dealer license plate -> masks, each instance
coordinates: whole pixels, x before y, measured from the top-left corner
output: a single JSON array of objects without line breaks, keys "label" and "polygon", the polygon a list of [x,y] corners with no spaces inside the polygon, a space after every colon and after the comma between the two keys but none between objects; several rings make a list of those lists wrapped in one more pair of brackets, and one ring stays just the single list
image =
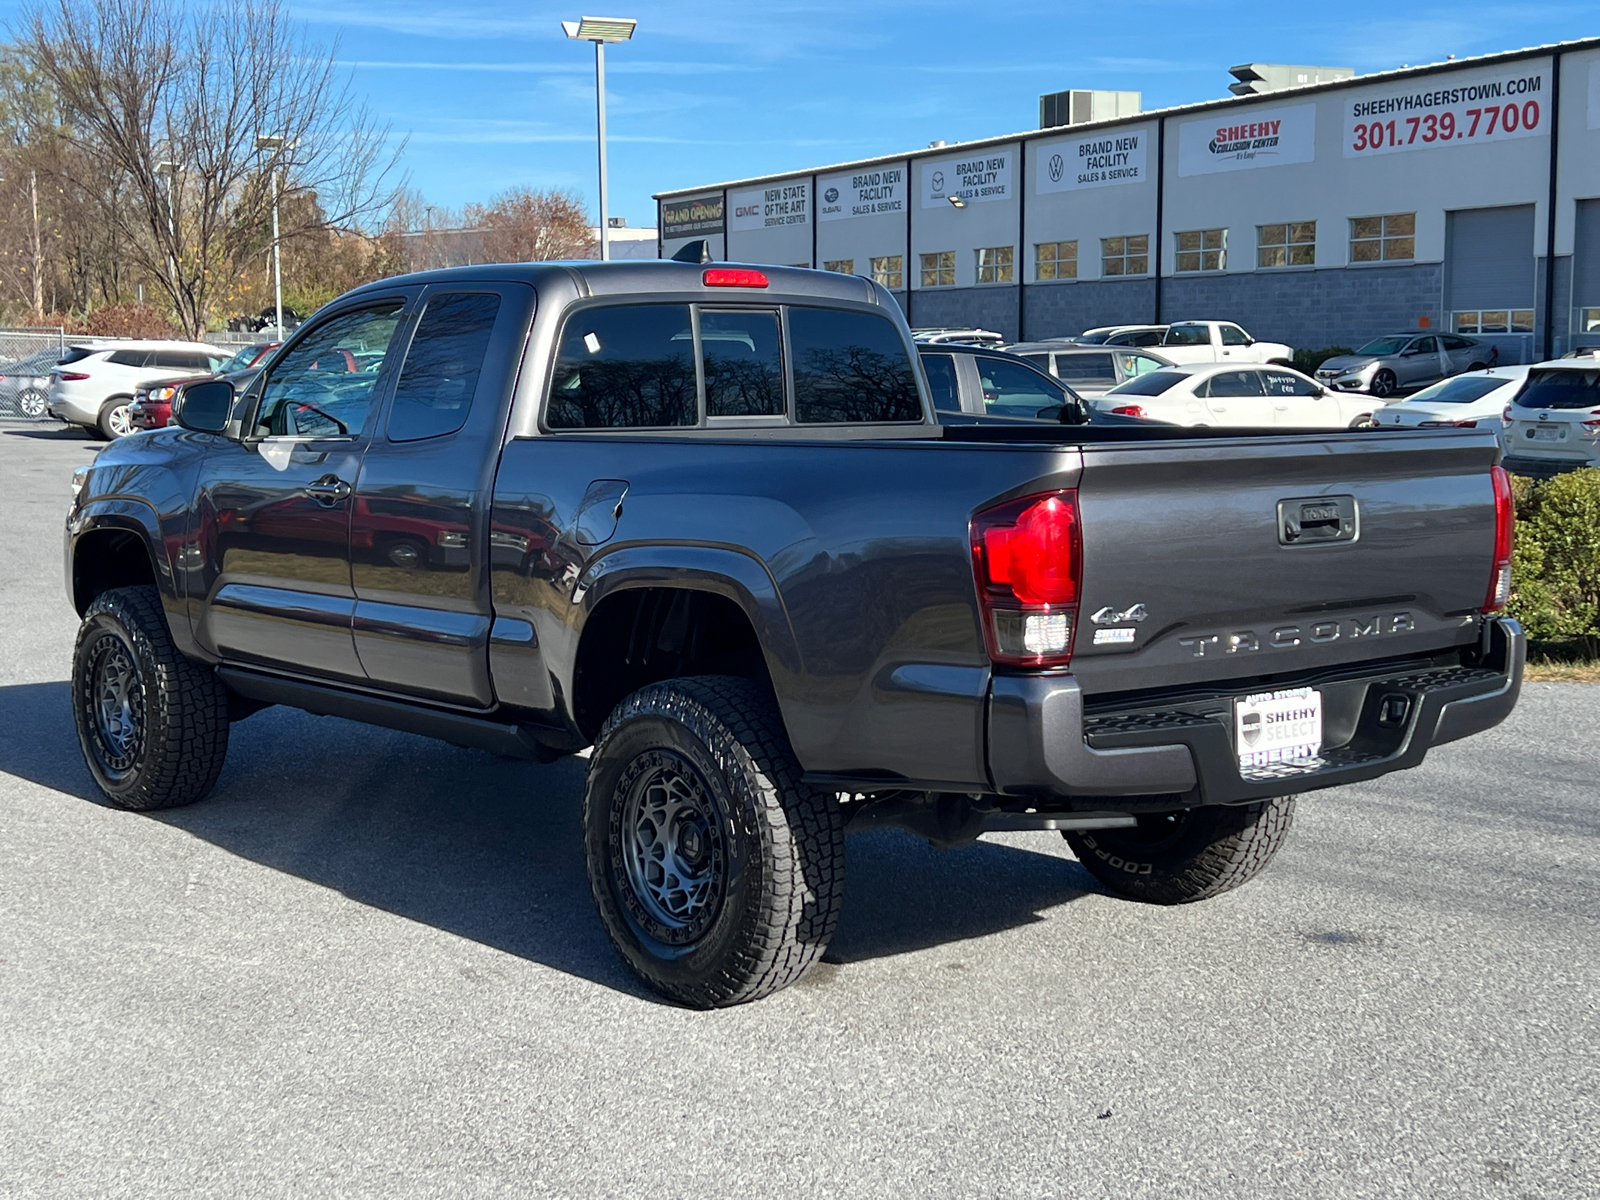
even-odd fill
[{"label": "dealer license plate", "polygon": [[1317,689],[1301,688],[1248,695],[1235,702],[1236,749],[1241,772],[1247,773],[1286,764],[1308,764],[1319,756],[1322,744],[1322,697]]}]

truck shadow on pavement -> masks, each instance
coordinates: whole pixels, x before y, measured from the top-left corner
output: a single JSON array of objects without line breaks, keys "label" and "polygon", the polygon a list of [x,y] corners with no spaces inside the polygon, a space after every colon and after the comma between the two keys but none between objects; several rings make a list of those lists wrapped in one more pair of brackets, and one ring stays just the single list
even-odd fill
[{"label": "truck shadow on pavement", "polygon": [[[580,805],[586,761],[571,758],[543,767],[338,719],[272,708],[232,727],[228,763],[214,793],[196,806],[126,819],[157,820],[241,857],[340,892],[359,902],[634,995],[650,998],[612,951],[593,909],[580,843]],[[1099,889],[1077,862],[984,841],[957,851],[939,851],[899,831],[874,831],[849,838],[846,906],[826,961],[847,964],[977,938],[1042,920],[1041,912]],[[67,682],[0,686],[0,771],[107,808],[82,762],[72,723]]]}]

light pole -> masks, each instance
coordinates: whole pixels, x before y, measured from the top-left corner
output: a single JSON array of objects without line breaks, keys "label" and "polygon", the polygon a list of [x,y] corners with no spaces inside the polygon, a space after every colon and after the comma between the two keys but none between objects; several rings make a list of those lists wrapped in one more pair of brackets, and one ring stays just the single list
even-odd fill
[{"label": "light pole", "polygon": [[599,246],[601,262],[609,259],[608,186],[607,174],[604,45],[609,42],[630,41],[638,22],[633,19],[584,16],[578,21],[562,21],[562,28],[569,39],[591,41],[595,44],[599,159]]},{"label": "light pole", "polygon": [[161,161],[156,164],[154,173],[165,178],[167,186],[167,218],[169,229],[169,239],[168,258],[175,305],[179,285],[177,259],[177,243],[175,221],[175,182],[179,164],[172,161]]},{"label": "light pole", "polygon": [[[272,199],[272,252],[274,283],[276,336],[277,341],[281,343],[284,337],[281,278],[278,175],[275,154],[270,164]],[[285,137],[277,135],[255,137],[255,147],[259,150],[281,151],[285,144]]]}]

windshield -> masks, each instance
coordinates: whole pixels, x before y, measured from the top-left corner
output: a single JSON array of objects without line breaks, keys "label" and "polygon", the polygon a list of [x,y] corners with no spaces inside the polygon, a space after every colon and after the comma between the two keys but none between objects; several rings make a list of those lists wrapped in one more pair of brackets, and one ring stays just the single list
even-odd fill
[{"label": "windshield", "polygon": [[1409,337],[1383,337],[1375,340],[1360,348],[1356,353],[1361,355],[1386,356],[1397,354],[1413,339]]},{"label": "windshield", "polygon": [[1151,396],[1160,395],[1188,377],[1184,373],[1175,371],[1157,370],[1126,381],[1109,391],[1107,395],[1128,395]]},{"label": "windshield", "polygon": [[1457,377],[1443,381],[1414,394],[1400,403],[1421,402],[1468,403],[1483,397],[1513,381],[1504,377]]},{"label": "windshield", "polygon": [[1514,399],[1514,404],[1520,407],[1536,409],[1600,409],[1600,369],[1552,369],[1530,372],[1527,384]]},{"label": "windshield", "polygon": [[238,351],[224,362],[217,369],[218,373],[227,374],[242,370],[250,366],[256,357],[263,351],[259,345],[250,345]]},{"label": "windshield", "polygon": [[1210,331],[1208,325],[1173,325],[1167,330],[1163,344],[1178,346],[1210,344]]}]

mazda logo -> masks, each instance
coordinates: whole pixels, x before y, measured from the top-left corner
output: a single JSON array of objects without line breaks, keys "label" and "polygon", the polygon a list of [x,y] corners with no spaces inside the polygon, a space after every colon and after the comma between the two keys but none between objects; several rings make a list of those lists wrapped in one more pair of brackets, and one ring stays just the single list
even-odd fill
[{"label": "mazda logo", "polygon": [[934,192],[940,192],[944,191],[945,181],[942,171],[935,171],[932,176],[931,182]]}]

